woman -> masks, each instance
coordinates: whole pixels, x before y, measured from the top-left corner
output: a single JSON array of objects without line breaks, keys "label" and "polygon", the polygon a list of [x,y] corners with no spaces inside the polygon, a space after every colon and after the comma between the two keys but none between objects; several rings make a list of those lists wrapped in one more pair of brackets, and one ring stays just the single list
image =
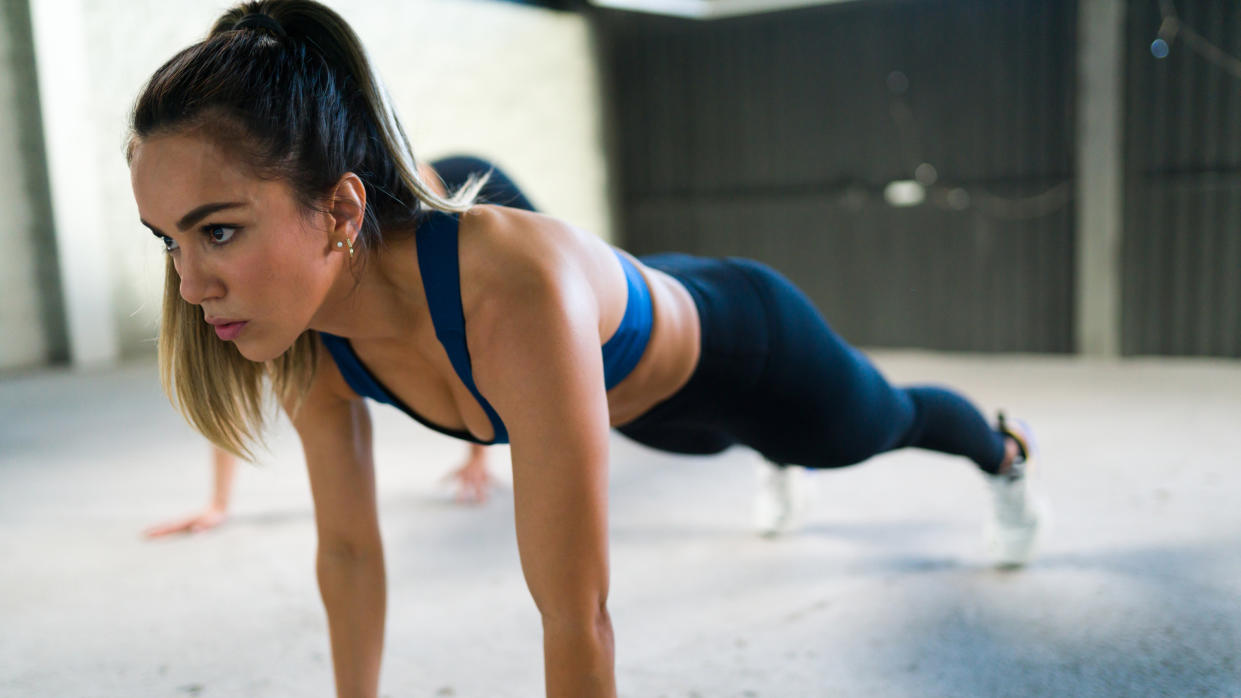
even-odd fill
[{"label": "woman", "polygon": [[560,221],[523,210],[473,203],[482,179],[441,196],[418,173],[411,150],[354,34],[338,15],[309,0],[268,0],[241,5],[220,17],[207,39],[180,52],[154,74],[137,101],[128,156],[140,218],[169,251],[160,351],[161,377],[188,419],[214,443],[243,455],[262,430],[265,387],[269,381],[301,437],[310,476],[319,538],[317,572],[328,621],[338,694],[376,695],[385,615],[385,573],[375,503],[367,397],[395,404],[426,425],[471,442],[511,442],[517,534],[523,571],[542,620],[547,694],[555,696],[615,696],[612,631],[608,613],[607,477],[609,425],[645,444],[681,453],[714,453],[741,442],[776,463],[836,468],[887,450],[912,445],[968,456],[995,486],[1003,560],[1023,560],[1037,526],[1022,465],[1029,452],[1022,428],[992,429],[966,399],[938,388],[895,389],[858,353],[835,336],[804,296],[775,272],[755,262],[666,255],[638,260]]},{"label": "woman", "polygon": [[[534,211],[533,204],[508,175],[486,160],[471,156],[453,156],[440,159],[419,169],[423,176],[439,195],[446,195],[448,190],[463,187],[471,177],[488,176],[478,196],[479,200]],[[212,470],[212,486],[206,507],[194,514],[151,526],[144,530],[143,535],[150,540],[176,534],[205,532],[223,524],[228,518],[233,486],[236,476],[236,460],[234,455],[214,445],[211,450]],[[465,461],[446,476],[445,480],[455,482],[455,501],[465,504],[484,504],[497,483],[488,471],[486,446],[470,442]]]}]

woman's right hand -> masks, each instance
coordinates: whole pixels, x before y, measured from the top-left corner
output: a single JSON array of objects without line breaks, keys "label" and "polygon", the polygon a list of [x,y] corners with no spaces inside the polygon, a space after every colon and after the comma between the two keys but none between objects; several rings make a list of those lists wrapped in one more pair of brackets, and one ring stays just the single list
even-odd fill
[{"label": "woman's right hand", "polygon": [[216,527],[225,522],[228,514],[226,510],[212,506],[198,513],[188,517],[156,525],[145,529],[143,534],[146,539],[153,539],[175,534],[191,534],[206,531]]},{"label": "woman's right hand", "polygon": [[465,463],[445,476],[442,481],[446,483],[456,483],[456,492],[454,498],[457,503],[477,505],[486,504],[491,490],[496,488],[498,483],[488,470],[486,447],[478,444],[471,444],[469,454]]}]

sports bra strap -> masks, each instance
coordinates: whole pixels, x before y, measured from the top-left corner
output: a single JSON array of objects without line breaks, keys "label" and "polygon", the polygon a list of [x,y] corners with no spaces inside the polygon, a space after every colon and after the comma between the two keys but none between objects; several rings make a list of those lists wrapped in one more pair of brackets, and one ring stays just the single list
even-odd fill
[{"label": "sports bra strap", "polygon": [[478,390],[473,379],[470,357],[466,340],[461,294],[458,249],[458,215],[432,211],[428,221],[419,227],[416,236],[417,257],[424,289],[436,335],[446,351],[454,370],[482,407],[493,425],[495,433],[492,443],[508,443],[507,431],[500,417]]}]

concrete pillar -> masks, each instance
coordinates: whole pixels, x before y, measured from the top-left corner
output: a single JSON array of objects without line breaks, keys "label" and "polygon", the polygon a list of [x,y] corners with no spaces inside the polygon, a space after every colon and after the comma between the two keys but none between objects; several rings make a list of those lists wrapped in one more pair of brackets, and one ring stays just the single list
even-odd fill
[{"label": "concrete pillar", "polygon": [[37,0],[30,5],[55,233],[71,361],[75,367],[115,363],[119,355],[119,344],[115,326],[113,294],[98,183],[91,180],[101,171],[95,164],[95,132],[88,119],[88,60],[83,8],[79,0]]},{"label": "concrete pillar", "polygon": [[47,317],[43,310],[47,298],[45,270],[54,267],[54,250],[41,242],[50,229],[41,219],[47,215],[46,207],[36,197],[45,187],[42,171],[43,157],[37,109],[30,98],[35,82],[28,10],[25,0],[18,2],[0,1],[0,160],[7,165],[5,176],[0,178],[0,209],[5,213],[0,219],[0,265],[0,370],[42,365],[50,358],[49,325],[60,320]]},{"label": "concrete pillar", "polygon": [[1097,356],[1119,356],[1121,345],[1121,250],[1123,215],[1123,36],[1125,0],[1079,0],[1078,38],[1076,224],[1077,239],[1076,300],[1076,344],[1078,353]]},{"label": "concrete pillar", "polygon": [[30,4],[54,226],[71,362],[76,367],[115,363],[119,356],[119,343],[115,326],[110,266],[97,183],[89,180],[96,176],[94,130],[88,120],[88,60],[83,8],[79,0],[39,0]]}]

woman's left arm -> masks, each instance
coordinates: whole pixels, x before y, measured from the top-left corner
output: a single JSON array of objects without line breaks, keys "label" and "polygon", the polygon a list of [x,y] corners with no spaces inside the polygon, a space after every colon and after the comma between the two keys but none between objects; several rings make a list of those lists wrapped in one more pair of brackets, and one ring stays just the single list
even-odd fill
[{"label": "woman's left arm", "polygon": [[498,302],[480,313],[479,334],[471,336],[472,361],[478,386],[497,411],[509,431],[513,469],[517,537],[524,576],[542,618],[546,693],[556,697],[612,697],[616,695],[612,628],[606,605],[609,581],[607,513],[609,419],[597,325],[598,307],[589,283],[572,271],[560,274],[544,273],[517,282],[521,287],[507,289],[515,302]]}]

